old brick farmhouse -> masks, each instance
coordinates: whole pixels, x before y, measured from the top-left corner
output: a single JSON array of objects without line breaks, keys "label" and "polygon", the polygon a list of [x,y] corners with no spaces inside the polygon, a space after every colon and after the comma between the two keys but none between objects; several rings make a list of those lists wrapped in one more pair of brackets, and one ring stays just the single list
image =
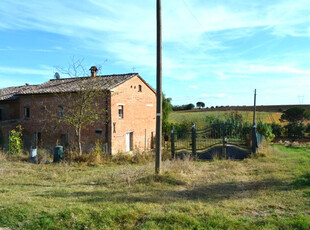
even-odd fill
[{"label": "old brick farmhouse", "polygon": [[[92,77],[66,78],[62,78],[58,77],[42,84],[38,85],[30,85],[26,84],[18,87],[12,87],[0,89],[0,148],[6,147],[8,142],[8,132],[20,124],[23,128],[23,140],[25,149],[29,149],[37,145],[40,148],[52,148],[56,145],[63,145],[69,148],[75,137],[74,129],[67,125],[58,125],[54,120],[55,116],[61,118],[69,106],[75,102],[74,98],[79,96],[77,92],[83,90],[84,87],[96,83],[96,90],[104,93],[92,103],[99,104],[105,111],[105,119],[99,120],[84,128],[81,135],[84,149],[91,149],[97,140],[109,154],[115,154],[119,152],[127,152],[135,150],[147,150],[153,147],[153,140],[155,135],[156,97],[156,92],[143,80],[139,74],[135,73],[112,75],[96,75],[96,71],[92,71]],[[65,103],[60,99],[67,95],[75,95],[70,100]],[[83,87],[81,87],[81,82],[83,82]]]}]

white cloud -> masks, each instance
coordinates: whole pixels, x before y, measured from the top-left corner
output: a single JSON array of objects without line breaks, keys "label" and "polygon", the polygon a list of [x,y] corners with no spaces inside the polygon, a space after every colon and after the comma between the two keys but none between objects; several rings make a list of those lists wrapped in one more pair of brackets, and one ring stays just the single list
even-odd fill
[{"label": "white cloud", "polygon": [[214,95],[204,94],[200,95],[201,97],[206,98],[224,98],[228,96],[225,94],[221,93],[219,94],[212,94]]},{"label": "white cloud", "polygon": [[35,75],[39,75],[46,76],[51,75],[52,69],[52,67],[50,70],[46,69],[31,69],[27,68],[11,67],[6,67],[0,66],[0,74],[5,74],[9,75],[20,74]]},{"label": "white cloud", "polygon": [[[299,87],[303,90],[310,85],[308,79],[310,72],[305,54],[297,58],[297,54],[290,55],[294,48],[273,54],[274,48],[283,37],[310,36],[309,20],[310,5],[307,0],[243,1],[222,1],[184,0],[187,6],[180,0],[163,1],[163,75],[165,79],[175,80],[175,88],[179,87],[185,81],[184,88],[199,89],[209,93],[203,97],[215,99],[229,99],[231,93],[250,91],[255,87],[266,89],[266,93],[271,95],[276,87],[291,88],[290,93],[297,92]],[[65,51],[69,48],[71,52],[80,52],[81,49],[94,51],[98,56],[108,58],[110,62],[127,69],[133,66],[149,75],[153,76],[155,72],[156,57],[155,34],[156,28],[155,1],[141,1],[137,0],[119,1],[112,0],[50,1],[33,0],[21,1],[2,0],[0,8],[0,31],[11,30],[38,31],[56,34],[68,40],[72,47],[66,47],[62,44],[53,46],[49,48],[31,48],[27,52],[46,52]],[[46,68],[18,68],[0,67],[0,73],[4,75],[9,71],[13,74],[21,74],[51,76],[53,71]],[[8,47],[0,47],[1,52],[18,51],[18,47]],[[283,43],[286,49],[290,44]],[[301,83],[294,79],[300,79]],[[275,90],[278,94],[281,90]]]}]

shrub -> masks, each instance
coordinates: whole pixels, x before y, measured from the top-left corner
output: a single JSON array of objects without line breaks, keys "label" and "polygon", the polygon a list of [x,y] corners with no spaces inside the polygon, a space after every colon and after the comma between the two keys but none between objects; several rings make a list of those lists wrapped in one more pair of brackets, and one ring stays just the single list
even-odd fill
[{"label": "shrub", "polygon": [[306,128],[304,124],[302,123],[293,122],[291,123],[287,124],[289,125],[284,126],[285,130],[285,134],[289,137],[304,137],[306,130]]},{"label": "shrub", "polygon": [[243,124],[241,130],[241,138],[246,141],[247,144],[250,145],[250,141],[252,130],[252,124],[250,122],[246,122],[244,123]]},{"label": "shrub", "polygon": [[270,124],[264,123],[260,121],[261,122],[258,122],[257,126],[257,130],[260,134],[264,135],[267,141],[272,141],[275,137],[275,136],[272,131],[272,128]]},{"label": "shrub", "polygon": [[275,136],[276,137],[281,137],[282,133],[282,131],[283,127],[279,124],[273,122],[271,125],[272,131],[272,132]]},{"label": "shrub", "polygon": [[306,128],[306,133],[310,133],[310,123],[309,123]]},{"label": "shrub", "polygon": [[9,146],[10,154],[14,155],[18,155],[22,153],[22,138],[21,140],[22,134],[22,127],[23,126],[20,125],[16,126],[16,131],[15,129],[10,131],[9,144]]},{"label": "shrub", "polygon": [[183,121],[183,122],[178,124],[174,124],[174,130],[177,132],[175,133],[182,134],[186,134],[190,132],[191,131],[192,123],[189,121]]},{"label": "shrub", "polygon": [[213,115],[212,116],[208,115],[208,117],[207,115],[205,119],[207,123],[209,125],[210,125],[218,119]]}]

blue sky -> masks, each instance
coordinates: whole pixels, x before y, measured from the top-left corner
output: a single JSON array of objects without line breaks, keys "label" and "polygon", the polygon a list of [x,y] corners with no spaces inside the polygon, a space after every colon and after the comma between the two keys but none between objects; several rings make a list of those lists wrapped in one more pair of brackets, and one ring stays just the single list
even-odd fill
[{"label": "blue sky", "polygon": [[[173,104],[195,103],[199,101],[205,102],[206,106],[227,105],[251,105],[253,101],[253,92],[256,87],[258,96],[257,101],[258,105],[310,103],[310,5],[308,0],[220,0],[216,1],[206,0],[162,0],[163,36],[163,90],[167,97],[171,97]],[[86,68],[95,65],[103,65],[102,74],[137,72],[152,86],[156,87],[156,0],[26,0],[0,0],[0,88],[26,84],[39,84],[51,79],[59,67],[67,68],[73,58],[82,59]]]}]

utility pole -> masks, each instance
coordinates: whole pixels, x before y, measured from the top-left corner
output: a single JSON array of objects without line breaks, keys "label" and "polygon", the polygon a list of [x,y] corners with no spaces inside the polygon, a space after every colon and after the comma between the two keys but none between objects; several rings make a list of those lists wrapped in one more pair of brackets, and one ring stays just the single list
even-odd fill
[{"label": "utility pole", "polygon": [[161,169],[162,147],[162,45],[161,24],[161,0],[157,0],[157,11],[156,15],[157,19],[157,68],[156,99],[157,99],[156,104],[157,102],[156,111],[156,150],[155,169],[155,173],[160,175]]},{"label": "utility pole", "polygon": [[255,154],[257,150],[257,145],[256,130],[256,90],[255,88],[254,95],[254,103],[253,118],[252,136],[252,152]]},{"label": "utility pole", "polygon": [[254,104],[253,119],[253,126],[256,125],[256,90],[255,88],[254,95]]}]

